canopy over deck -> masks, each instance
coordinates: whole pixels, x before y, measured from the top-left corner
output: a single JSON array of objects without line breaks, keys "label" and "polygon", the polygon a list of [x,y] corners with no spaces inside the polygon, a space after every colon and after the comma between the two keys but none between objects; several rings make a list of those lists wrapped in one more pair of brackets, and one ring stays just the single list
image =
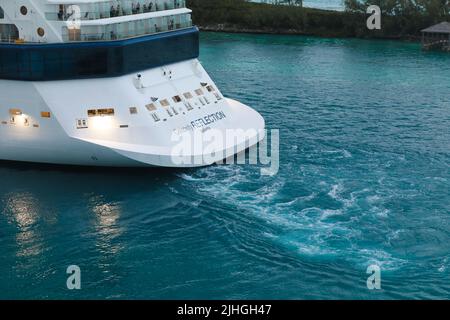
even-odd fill
[{"label": "canopy over deck", "polygon": [[425,29],[421,30],[421,32],[426,33],[439,33],[450,34],[450,23],[448,22],[442,22],[440,23]]},{"label": "canopy over deck", "polygon": [[422,30],[422,45],[424,49],[429,50],[437,49],[446,51],[450,51],[450,22],[442,22],[428,28]]}]

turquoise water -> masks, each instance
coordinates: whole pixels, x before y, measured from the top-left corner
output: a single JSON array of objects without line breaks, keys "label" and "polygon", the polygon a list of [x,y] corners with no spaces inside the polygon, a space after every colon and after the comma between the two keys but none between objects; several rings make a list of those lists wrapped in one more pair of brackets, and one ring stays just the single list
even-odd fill
[{"label": "turquoise water", "polygon": [[[280,298],[345,298],[450,298],[450,105],[450,54],[423,53],[417,44],[384,41],[340,40],[290,36],[234,35],[209,33],[202,36],[201,60],[225,94],[251,105],[263,114],[269,127],[280,129],[281,161],[279,173],[275,177],[260,176],[258,166],[216,166],[193,170],[93,171],[1,164],[0,169],[0,245],[2,257],[0,268],[0,298]],[[82,290],[73,292],[66,289],[66,267],[74,264],[80,266],[82,273]],[[369,291],[366,286],[366,269],[371,263],[381,266],[382,291]]]}]

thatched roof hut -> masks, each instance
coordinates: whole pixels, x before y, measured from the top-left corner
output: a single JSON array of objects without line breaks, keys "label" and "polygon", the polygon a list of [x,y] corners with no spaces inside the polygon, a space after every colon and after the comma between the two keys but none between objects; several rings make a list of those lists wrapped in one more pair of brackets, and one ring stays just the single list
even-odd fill
[{"label": "thatched roof hut", "polygon": [[433,34],[437,33],[450,34],[450,22],[442,22],[440,23],[435,25],[428,28],[422,30],[421,32],[424,33],[433,33]]},{"label": "thatched roof hut", "polygon": [[428,28],[422,30],[422,44],[424,49],[442,49],[450,52],[450,22],[442,22]]}]

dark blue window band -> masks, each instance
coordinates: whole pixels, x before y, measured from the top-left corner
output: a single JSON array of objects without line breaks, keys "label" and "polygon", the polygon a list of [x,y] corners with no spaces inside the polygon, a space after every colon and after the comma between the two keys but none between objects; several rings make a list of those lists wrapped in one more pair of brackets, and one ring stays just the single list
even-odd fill
[{"label": "dark blue window band", "polygon": [[119,76],[182,61],[197,58],[199,54],[199,32],[196,26],[192,28],[128,39],[115,41],[83,42],[48,44],[0,44],[0,79],[35,81],[61,80],[112,77]]}]

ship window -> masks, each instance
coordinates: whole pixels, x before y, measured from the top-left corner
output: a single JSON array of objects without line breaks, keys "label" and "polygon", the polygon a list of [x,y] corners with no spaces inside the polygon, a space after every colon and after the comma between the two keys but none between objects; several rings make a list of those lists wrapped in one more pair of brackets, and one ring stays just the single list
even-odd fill
[{"label": "ship window", "polygon": [[27,16],[28,10],[26,6],[25,6],[21,6],[20,10],[21,14],[25,16],[26,14]]},{"label": "ship window", "polygon": [[163,99],[165,100],[161,100],[160,103],[163,107],[166,107],[170,105],[170,104],[167,99]]},{"label": "ship window", "polygon": [[0,19],[4,19],[4,12],[1,6],[0,7]]},{"label": "ship window", "polygon": [[178,96],[175,96],[173,97],[173,101],[176,103],[178,103],[182,101],[181,97],[177,95]]},{"label": "ship window", "polygon": [[184,97],[187,99],[192,99],[193,97],[191,93],[190,92],[186,92],[185,94],[184,92]]},{"label": "ship window", "polygon": [[44,118],[50,118],[51,117],[51,113],[49,112],[41,112],[41,117]]},{"label": "ship window", "polygon": [[21,109],[10,109],[9,111],[10,115],[22,115],[22,113]]},{"label": "ship window", "polygon": [[89,117],[100,116],[113,116],[115,112],[113,108],[105,108],[101,109],[92,109],[87,112]]},{"label": "ship window", "polygon": [[76,121],[77,129],[84,129],[88,128],[88,121],[85,119],[77,119]]},{"label": "ship window", "polygon": [[208,87],[207,85],[207,89],[210,93],[211,92],[215,91],[215,88],[213,86],[209,85]]},{"label": "ship window", "polygon": [[152,103],[151,104],[147,104],[146,107],[148,111],[155,111],[157,109],[155,105]]},{"label": "ship window", "polygon": [[97,114],[100,116],[113,116],[115,112],[113,108],[108,108],[104,109],[99,109],[97,110]]},{"label": "ship window", "polygon": [[136,107],[131,107],[129,108],[130,114],[134,114],[133,115],[138,113],[138,111]]},{"label": "ship window", "polygon": [[39,27],[37,30],[37,34],[41,37],[43,37],[45,34],[45,30],[43,28]]},{"label": "ship window", "polygon": [[0,24],[0,41],[13,42],[18,39],[19,39],[19,31],[17,27],[13,24]]},{"label": "ship window", "polygon": [[[22,45],[2,50],[0,61],[0,78],[14,80],[30,80],[35,81],[92,78],[96,77],[101,78],[133,73],[139,70],[149,69],[177,62],[195,58],[198,56],[198,48],[196,44],[198,32],[192,28],[186,34],[180,35],[176,33],[167,37],[155,37],[155,41],[137,41],[135,49],[128,50],[128,40],[123,40],[117,47],[88,43],[69,45],[58,45],[54,47],[35,47],[25,50]],[[12,24],[4,24],[5,20],[0,20],[0,42],[13,42],[19,38],[19,30]],[[80,41],[99,32],[94,29],[85,29],[86,33],[82,33]],[[42,39],[37,34],[37,27],[46,27],[38,25],[32,30],[37,39]],[[70,33],[68,28],[67,33],[63,34],[63,40],[68,42]],[[161,47],[168,45],[164,55],[158,54]],[[103,40],[109,40],[109,33],[104,36]],[[15,8],[17,14],[21,16],[19,8]],[[9,16],[5,8],[5,19]],[[0,5],[4,6],[4,2],[0,0]],[[151,59],[157,55],[160,59]],[[48,36],[46,29],[44,37]]]}]

